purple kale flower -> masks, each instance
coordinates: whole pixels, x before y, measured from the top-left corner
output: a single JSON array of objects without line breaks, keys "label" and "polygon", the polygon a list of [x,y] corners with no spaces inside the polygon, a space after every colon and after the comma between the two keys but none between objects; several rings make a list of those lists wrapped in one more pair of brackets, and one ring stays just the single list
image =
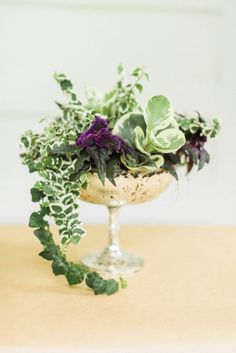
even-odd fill
[{"label": "purple kale flower", "polygon": [[95,146],[101,149],[106,149],[110,151],[110,153],[115,152],[118,154],[122,154],[130,152],[131,148],[123,139],[116,135],[112,134],[108,127],[108,123],[106,119],[98,115],[95,115],[94,121],[88,130],[84,131],[78,138],[76,142],[76,145],[82,148],[90,149],[89,147]]},{"label": "purple kale flower", "polygon": [[134,154],[134,151],[123,139],[116,135],[112,134],[108,127],[108,123],[106,119],[100,116],[95,115],[94,120],[88,130],[84,131],[77,139],[76,144],[79,147],[88,155],[89,159],[90,167],[97,172],[100,179],[104,185],[106,176],[115,186],[115,181],[114,179],[117,169],[120,165],[120,155],[125,156]]}]

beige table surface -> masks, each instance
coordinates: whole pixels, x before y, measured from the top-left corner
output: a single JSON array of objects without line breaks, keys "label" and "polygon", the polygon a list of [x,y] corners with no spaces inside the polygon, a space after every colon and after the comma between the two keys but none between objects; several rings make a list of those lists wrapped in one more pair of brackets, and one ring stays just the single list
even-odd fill
[{"label": "beige table surface", "polygon": [[[39,242],[32,234],[32,230],[22,226],[0,226],[0,352],[7,352],[136,352],[223,352],[236,352],[236,227],[162,227],[126,226],[121,231],[121,240],[124,248],[141,255],[145,258],[145,266],[143,270],[128,278],[129,287],[113,296],[95,296],[83,286],[69,287],[62,276],[56,277],[52,275],[49,262],[36,255],[41,249]],[[88,227],[89,235],[77,246],[71,246],[70,257],[74,260],[79,260],[81,256],[104,246],[106,239],[105,227],[101,226]]]}]

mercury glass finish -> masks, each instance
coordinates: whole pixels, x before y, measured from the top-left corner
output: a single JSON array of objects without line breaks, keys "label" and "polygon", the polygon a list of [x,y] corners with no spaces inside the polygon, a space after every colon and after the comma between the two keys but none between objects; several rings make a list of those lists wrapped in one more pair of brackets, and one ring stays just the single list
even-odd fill
[{"label": "mercury glass finish", "polygon": [[83,264],[91,269],[101,272],[106,272],[115,275],[132,273],[138,271],[143,265],[143,259],[136,255],[124,252],[119,245],[119,240],[118,236],[119,228],[118,214],[121,206],[141,203],[146,202],[160,195],[165,190],[172,180],[172,176],[168,173],[164,172],[148,175],[139,174],[137,175],[128,172],[122,174],[115,178],[116,186],[112,184],[106,179],[104,187],[96,174],[90,174],[88,179],[89,185],[86,190],[81,190],[81,199],[85,201],[97,204],[101,204],[107,206],[109,213],[109,242],[107,247],[102,252],[96,253],[86,256],[82,259]]}]

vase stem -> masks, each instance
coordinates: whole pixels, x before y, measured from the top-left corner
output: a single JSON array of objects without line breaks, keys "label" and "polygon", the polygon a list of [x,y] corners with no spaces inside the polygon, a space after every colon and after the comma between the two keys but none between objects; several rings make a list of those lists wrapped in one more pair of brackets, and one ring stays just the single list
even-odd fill
[{"label": "vase stem", "polygon": [[109,216],[109,244],[107,249],[110,253],[111,255],[115,256],[119,256],[122,254],[119,243],[119,228],[120,230],[119,221],[119,216],[118,218],[120,207],[118,206],[108,206]]},{"label": "vase stem", "polygon": [[92,254],[87,256],[83,258],[83,264],[87,267],[94,270],[101,272],[106,272],[113,275],[118,275],[132,273],[138,271],[143,265],[143,260],[139,257],[125,252],[121,250],[119,243],[119,239],[118,235],[120,226],[118,218],[120,206],[108,206],[109,218],[109,225],[108,229],[109,237],[108,244],[102,252]]}]

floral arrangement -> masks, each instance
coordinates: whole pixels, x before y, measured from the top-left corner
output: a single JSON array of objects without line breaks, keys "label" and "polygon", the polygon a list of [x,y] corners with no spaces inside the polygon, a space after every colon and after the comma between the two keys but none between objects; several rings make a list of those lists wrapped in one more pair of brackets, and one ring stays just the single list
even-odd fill
[{"label": "floral arrangement", "polygon": [[[220,128],[219,119],[213,118],[209,123],[198,113],[189,116],[174,112],[171,102],[167,97],[159,95],[150,98],[145,109],[138,104],[137,95],[143,91],[143,81],[149,79],[144,68],[136,68],[129,76],[125,75],[122,65],[118,65],[118,81],[112,90],[102,95],[91,89],[86,90],[86,102],[81,100],[74,91],[71,81],[63,74],[55,74],[55,78],[67,98],[63,103],[56,103],[61,113],[52,120],[47,122],[41,133],[26,131],[21,138],[21,143],[23,150],[21,156],[23,164],[27,165],[30,173],[36,172],[39,178],[31,190],[32,201],[39,203],[39,210],[31,214],[29,221],[29,226],[35,228],[34,233],[41,243],[44,249],[38,255],[52,262],[52,270],[55,275],[64,275],[70,285],[75,285],[84,281],[97,294],[105,293],[109,296],[127,285],[124,279],[105,279],[95,272],[91,272],[81,264],[70,262],[67,258],[67,248],[71,243],[76,244],[87,234],[78,215],[79,207],[78,202],[81,188],[88,187],[88,173],[97,173],[102,183],[106,183],[106,178],[115,185],[115,177],[121,173],[159,173],[164,170],[170,173],[177,179],[176,166],[187,166],[187,172],[191,171],[194,165],[200,170],[209,160],[209,154],[205,149],[205,145],[208,139],[216,137]],[[60,244],[56,244],[50,230],[50,219],[58,226],[60,237]]]}]

